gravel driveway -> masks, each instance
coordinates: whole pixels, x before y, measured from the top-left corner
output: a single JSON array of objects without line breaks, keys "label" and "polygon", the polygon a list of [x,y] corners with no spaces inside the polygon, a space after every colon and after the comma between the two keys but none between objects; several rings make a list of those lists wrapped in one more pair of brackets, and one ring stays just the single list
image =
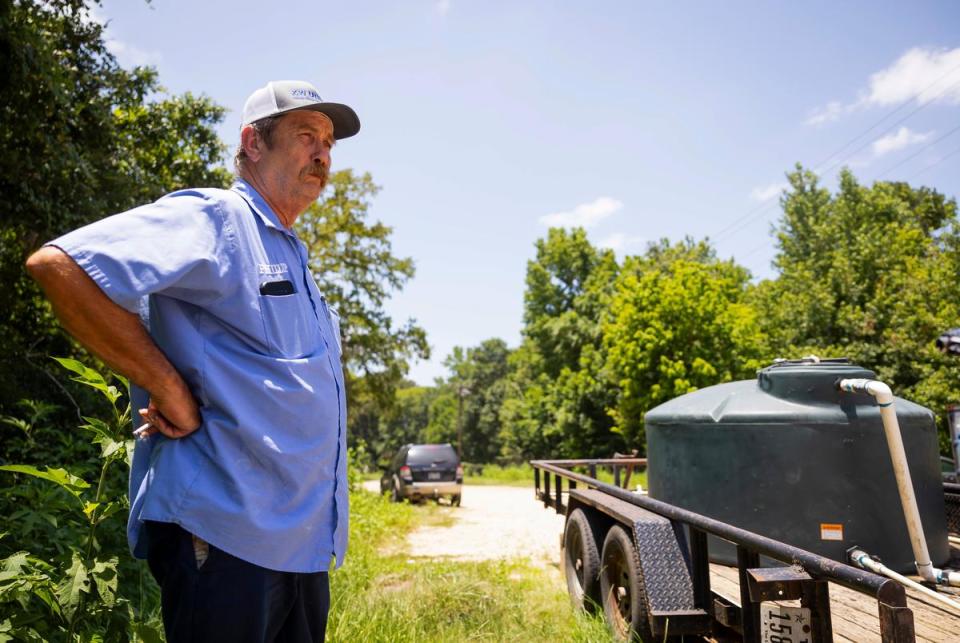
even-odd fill
[{"label": "gravel driveway", "polygon": [[[557,568],[560,557],[560,538],[564,522],[563,516],[535,501],[532,487],[488,486],[464,486],[461,507],[441,507],[441,511],[449,511],[456,519],[455,525],[447,527],[422,527],[410,533],[407,542],[407,552],[414,557],[440,558],[451,560],[485,560],[509,557],[528,557],[536,566]],[[377,493],[380,485],[377,481],[367,481],[363,487]]]}]

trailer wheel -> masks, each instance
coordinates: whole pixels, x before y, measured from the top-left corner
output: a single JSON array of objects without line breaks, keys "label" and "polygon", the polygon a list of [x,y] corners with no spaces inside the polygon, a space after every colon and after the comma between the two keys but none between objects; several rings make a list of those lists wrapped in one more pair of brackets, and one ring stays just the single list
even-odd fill
[{"label": "trailer wheel", "polygon": [[622,641],[653,641],[653,636],[648,619],[646,604],[646,594],[638,554],[631,537],[621,526],[613,526],[609,531],[603,544],[600,582],[605,618],[615,640]]},{"label": "trailer wheel", "polygon": [[461,504],[461,494],[457,494],[452,496],[451,497],[451,506],[455,507],[459,507]]},{"label": "trailer wheel", "polygon": [[590,612],[600,603],[600,585],[599,581],[600,561],[599,551],[593,530],[585,513],[580,509],[576,509],[568,515],[563,535],[564,563],[564,572],[570,597],[574,607]]}]

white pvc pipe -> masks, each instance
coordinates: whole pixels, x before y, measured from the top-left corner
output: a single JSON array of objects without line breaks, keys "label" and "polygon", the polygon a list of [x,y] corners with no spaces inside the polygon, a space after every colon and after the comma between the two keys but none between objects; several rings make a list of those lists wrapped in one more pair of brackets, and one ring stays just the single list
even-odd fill
[{"label": "white pvc pipe", "polygon": [[894,397],[889,386],[877,380],[861,379],[844,379],[839,382],[839,389],[848,392],[865,392],[876,398],[879,408],[905,518],[917,567],[918,574],[926,581],[938,584],[960,586],[960,573],[943,571],[934,567],[931,561],[924,534],[905,451],[894,405]]},{"label": "white pvc pipe", "polygon": [[850,553],[850,560],[858,566],[872,572],[886,576],[914,589],[944,604],[960,614],[960,603],[946,597],[890,569],[878,561],[875,560],[862,550],[856,549]]}]

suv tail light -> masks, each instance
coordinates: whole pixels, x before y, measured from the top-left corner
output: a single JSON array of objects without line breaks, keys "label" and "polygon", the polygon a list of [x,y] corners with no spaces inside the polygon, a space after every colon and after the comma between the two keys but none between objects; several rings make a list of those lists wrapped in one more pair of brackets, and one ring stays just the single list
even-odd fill
[{"label": "suv tail light", "polygon": [[409,466],[403,465],[405,466],[400,467],[399,471],[400,477],[406,480],[412,480],[412,474],[411,470]]},{"label": "suv tail light", "polygon": [[462,465],[458,464],[456,470],[456,476],[457,480],[462,480],[463,476],[463,469]]}]

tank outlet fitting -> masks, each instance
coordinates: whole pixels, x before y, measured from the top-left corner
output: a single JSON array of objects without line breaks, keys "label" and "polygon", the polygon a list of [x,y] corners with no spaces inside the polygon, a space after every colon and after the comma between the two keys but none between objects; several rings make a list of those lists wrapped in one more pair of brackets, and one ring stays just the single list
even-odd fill
[{"label": "tank outlet fitting", "polygon": [[934,591],[925,586],[891,570],[858,547],[852,547],[848,552],[849,559],[854,565],[874,573],[885,576],[925,594],[930,597],[935,599],[940,603],[949,607],[960,615],[960,603]]},{"label": "tank outlet fitting", "polygon": [[937,583],[941,585],[957,587],[960,586],[960,572],[956,572],[947,570],[936,569]]},{"label": "tank outlet fitting", "polygon": [[838,388],[842,391],[848,392],[865,393],[869,394],[876,398],[879,406],[882,408],[893,404],[894,397],[889,386],[882,382],[875,380],[860,378],[855,379],[843,379],[838,382]]}]

